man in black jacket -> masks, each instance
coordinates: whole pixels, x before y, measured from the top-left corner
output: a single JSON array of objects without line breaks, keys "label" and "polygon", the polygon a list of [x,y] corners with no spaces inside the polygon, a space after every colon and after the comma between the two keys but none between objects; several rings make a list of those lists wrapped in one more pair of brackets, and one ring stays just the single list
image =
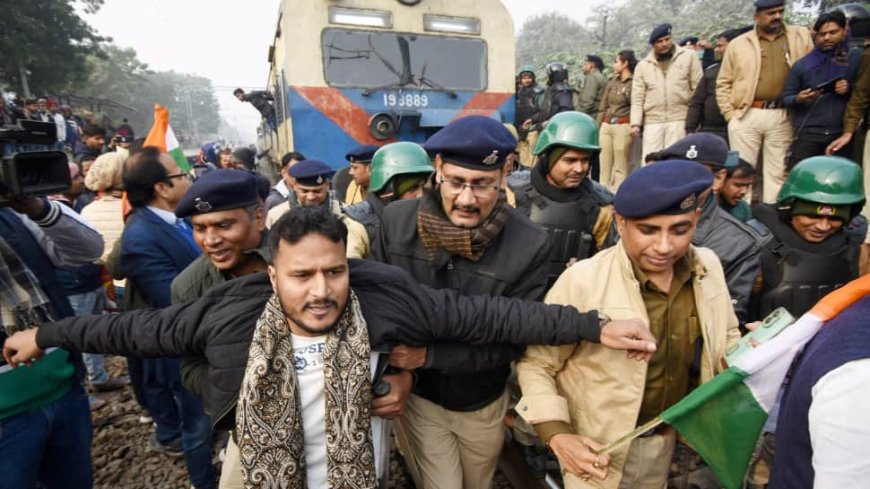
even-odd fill
[{"label": "man in black jacket", "polygon": [[[506,158],[517,144],[515,138],[496,120],[482,116],[470,116],[456,120],[431,137],[423,146],[435,159],[436,172],[420,200],[394,202],[384,210],[377,239],[372,245],[373,259],[403,268],[422,284],[439,289],[453,289],[463,294],[513,297],[529,300],[541,300],[546,289],[549,266],[549,237],[543,229],[534,224],[518,210],[508,207],[503,190],[507,173]],[[393,352],[394,357],[402,356],[406,367],[428,366],[418,372],[418,380],[400,424],[400,432],[406,433],[425,487],[489,488],[504,436],[503,418],[507,408],[506,384],[511,363],[525,351],[521,346],[492,345],[474,348],[467,344],[443,343],[410,351],[399,349]]]},{"label": "man in black jacket", "polygon": [[[112,352],[151,356],[204,356],[209,361],[208,386],[203,390],[205,404],[217,428],[231,427],[255,322],[266,314],[263,309],[275,289],[291,333],[308,337],[329,333],[347,306],[350,292],[356,297],[367,328],[371,352],[387,352],[396,344],[424,345],[442,341],[562,344],[598,338],[600,318],[595,312],[581,314],[571,307],[559,307],[502,298],[463,297],[451,290],[437,291],[423,287],[398,268],[372,263],[344,259],[345,226],[327,211],[315,208],[287,214],[273,227],[270,247],[276,260],[270,271],[271,285],[262,272],[218,286],[197,301],[160,310],[142,311],[67,320],[47,325],[14,336],[4,346],[4,356],[14,367],[42,355],[42,349],[61,344],[81,350]],[[600,331],[602,344],[651,352],[655,349],[644,325],[633,321],[609,321]],[[629,356],[646,359],[646,354],[635,350]],[[297,368],[306,363],[296,360]],[[307,487],[325,487],[315,483]]]},{"label": "man in black jacket", "polygon": [[247,93],[241,88],[236,88],[233,93],[236,98],[242,102],[247,102],[251,103],[253,107],[259,111],[262,117],[266,120],[273,132],[277,132],[277,124],[275,110],[272,104],[274,97],[269,91],[254,91]]},{"label": "man in black jacket", "polygon": [[724,31],[718,36],[714,50],[715,56],[715,62],[705,68],[702,81],[697,87],[689,104],[686,120],[686,133],[691,134],[697,132],[709,132],[717,135],[728,141],[727,123],[722,115],[716,100],[716,82],[721,66],[722,57],[730,41],[751,28],[741,28]]},{"label": "man in black jacket", "polygon": [[565,64],[557,62],[547,64],[546,69],[548,77],[547,84],[547,88],[544,94],[540,110],[523,123],[523,129],[529,130],[535,128],[541,129],[551,117],[561,112],[570,111],[574,110],[573,99],[573,91],[569,84],[569,73]]},{"label": "man in black jacket", "polygon": [[537,164],[530,171],[518,174],[510,183],[516,198],[516,208],[520,210],[536,224],[547,230],[550,240],[550,255],[548,289],[567,267],[577,261],[588,258],[604,247],[613,220],[611,206],[613,195],[604,187],[588,177],[600,148],[598,144],[598,129],[594,119],[587,114],[571,111],[558,114],[552,118],[539,137],[534,153],[538,158]]}]

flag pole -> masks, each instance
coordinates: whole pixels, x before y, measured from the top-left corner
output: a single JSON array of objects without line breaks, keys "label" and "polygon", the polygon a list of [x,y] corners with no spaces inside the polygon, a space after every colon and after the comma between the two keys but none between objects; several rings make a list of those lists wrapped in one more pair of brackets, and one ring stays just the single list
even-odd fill
[{"label": "flag pole", "polygon": [[638,437],[644,433],[664,423],[664,421],[659,417],[657,417],[640,426],[631,432],[621,437],[615,441],[605,446],[601,449],[594,452],[600,455],[603,454],[608,454],[619,448],[625,444]]}]

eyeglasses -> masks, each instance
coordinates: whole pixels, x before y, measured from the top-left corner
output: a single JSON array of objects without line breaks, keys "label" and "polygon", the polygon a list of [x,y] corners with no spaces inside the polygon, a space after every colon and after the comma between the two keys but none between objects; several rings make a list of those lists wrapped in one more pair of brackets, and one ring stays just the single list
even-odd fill
[{"label": "eyeglasses", "polygon": [[439,182],[447,193],[451,195],[458,196],[467,188],[469,188],[475,197],[484,197],[489,196],[500,191],[500,186],[497,184],[476,184],[466,183],[462,181],[454,180],[449,180],[442,178]]},{"label": "eyeglasses", "polygon": [[183,172],[181,173],[180,173],[168,175],[164,178],[164,181],[168,181],[175,178],[184,178],[188,180],[189,181],[193,181],[193,177],[190,174]]}]

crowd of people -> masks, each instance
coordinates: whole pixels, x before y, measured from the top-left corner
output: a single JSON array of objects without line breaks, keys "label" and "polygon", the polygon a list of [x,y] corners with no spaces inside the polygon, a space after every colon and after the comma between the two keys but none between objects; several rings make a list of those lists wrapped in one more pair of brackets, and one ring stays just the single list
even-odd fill
[{"label": "crowd of people", "polygon": [[[66,117],[62,108],[5,109],[3,117],[57,123],[59,147],[70,150],[71,188],[62,194],[31,198],[0,191],[0,305],[4,362],[0,375],[0,487],[91,488],[91,412],[102,408],[100,392],[132,386],[144,423],[154,423],[148,449],[184,461],[196,489],[274,487],[384,487],[393,442],[417,488],[489,488],[504,450],[518,451],[527,488],[550,475],[569,488],[666,488],[679,437],[664,423],[605,455],[598,450],[649,421],[725,368],[728,349],[778,307],[799,317],[824,295],[865,273],[867,237],[865,174],[853,147],[870,105],[870,63],[865,47],[848,50],[847,37],[866,37],[870,15],[837,10],[821,14],[812,30],[783,24],[783,1],[756,0],[755,26],[723,32],[714,45],[691,37],[673,45],[669,24],[653,28],[647,57],[620,50],[607,80],[601,57],[589,55],[582,89],[572,92],[564,65],[548,64],[548,88],[536,86],[534,66],[520,69],[515,125],[476,115],[455,119],[421,143],[403,142],[349,148],[342,170],[294,151],[283,155],[275,185],[256,171],[256,151],[205,143],[189,170],[121,125],[109,139],[102,125]],[[868,298],[800,358],[760,438],[745,483],[750,488],[860,487],[870,474],[870,426],[857,415],[870,407],[863,385],[870,374],[870,339],[860,333]],[[124,355],[130,376],[109,377],[101,354]],[[632,164],[632,145],[641,148],[642,163]],[[215,449],[224,455],[219,471],[212,461]],[[760,202],[752,199],[752,186],[762,186]]]}]

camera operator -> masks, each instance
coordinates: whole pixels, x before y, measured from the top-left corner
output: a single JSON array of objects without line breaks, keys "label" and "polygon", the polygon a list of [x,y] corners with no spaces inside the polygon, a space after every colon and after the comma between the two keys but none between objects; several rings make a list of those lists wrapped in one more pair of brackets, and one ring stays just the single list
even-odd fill
[{"label": "camera operator", "polygon": [[[75,489],[93,487],[93,476],[90,456],[91,440],[91,422],[87,397],[80,384],[82,368],[79,356],[57,348],[30,368],[11,370],[3,361],[0,372],[0,477],[3,487],[35,487]],[[98,232],[66,206],[43,198],[2,195],[0,189],[0,201],[5,201],[0,212],[0,338],[48,321],[71,316],[73,312],[55,273],[55,268],[82,265],[100,258],[104,244]]]}]

